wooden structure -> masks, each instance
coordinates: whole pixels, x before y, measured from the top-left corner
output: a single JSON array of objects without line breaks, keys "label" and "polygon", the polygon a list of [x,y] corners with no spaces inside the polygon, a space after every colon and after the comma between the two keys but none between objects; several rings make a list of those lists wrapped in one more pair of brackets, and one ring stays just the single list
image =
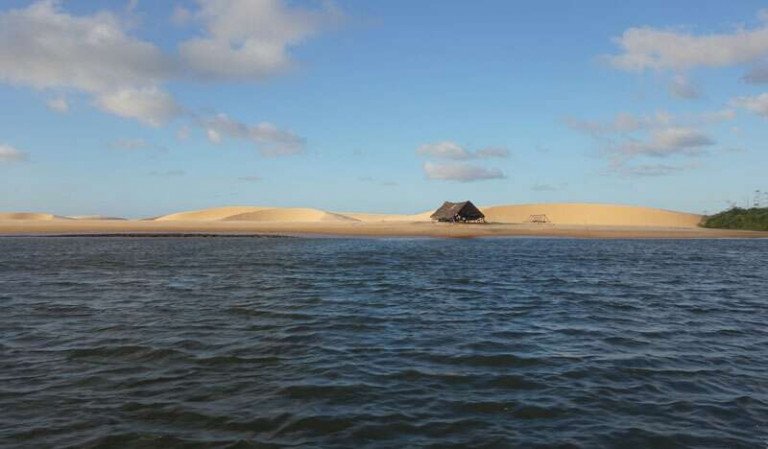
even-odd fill
[{"label": "wooden structure", "polygon": [[542,214],[535,214],[529,216],[528,221],[529,223],[542,224],[551,224],[551,222],[547,216],[548,215]]},{"label": "wooden structure", "polygon": [[485,223],[485,216],[471,201],[455,202],[446,202],[431,215],[430,219],[440,222],[463,223]]}]

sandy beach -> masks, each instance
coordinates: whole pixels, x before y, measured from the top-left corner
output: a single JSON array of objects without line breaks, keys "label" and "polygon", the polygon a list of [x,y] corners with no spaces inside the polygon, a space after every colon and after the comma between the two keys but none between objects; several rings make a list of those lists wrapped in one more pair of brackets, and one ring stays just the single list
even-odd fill
[{"label": "sandy beach", "polygon": [[[235,206],[180,212],[149,219],[129,220],[95,216],[66,217],[43,213],[0,213],[0,235],[51,235],[182,234],[243,235],[256,234],[287,235],[409,237],[444,237],[455,238],[525,236],[587,238],[766,238],[768,234],[759,232],[705,229],[698,226],[702,219],[700,215],[649,208],[617,205],[563,203],[510,205],[482,207],[488,224],[457,224],[432,222],[429,217],[432,211],[409,215],[354,213],[338,213],[308,208],[287,208]],[[546,215],[549,223],[537,224],[529,221],[531,215]]]}]

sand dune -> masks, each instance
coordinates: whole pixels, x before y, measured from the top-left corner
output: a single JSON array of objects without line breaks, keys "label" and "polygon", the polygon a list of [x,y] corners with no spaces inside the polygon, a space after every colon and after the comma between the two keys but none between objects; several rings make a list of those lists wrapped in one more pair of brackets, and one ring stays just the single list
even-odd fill
[{"label": "sand dune", "polygon": [[125,218],[96,215],[76,215],[74,216],[67,216],[66,219],[77,220],[126,220]]},{"label": "sand dune", "polygon": [[154,218],[154,221],[211,221],[220,220],[241,214],[263,210],[268,208],[262,207],[238,206],[231,206],[227,207],[221,207],[176,213]]},{"label": "sand dune", "polygon": [[61,220],[67,220],[68,217],[59,216],[50,214],[40,213],[0,213],[0,220],[27,220],[38,221]]},{"label": "sand dune", "polygon": [[357,222],[358,220],[344,215],[322,211],[322,210],[307,208],[272,208],[249,212],[242,213],[222,218],[223,221],[275,222],[282,222],[291,223],[298,222],[302,223],[327,222]]},{"label": "sand dune", "polygon": [[[708,229],[697,227],[703,217],[698,215],[650,208],[599,204],[552,203],[546,204],[504,205],[481,208],[487,217],[488,225],[468,224],[432,223],[429,217],[433,211],[410,215],[353,213],[335,213],[306,208],[224,207],[176,213],[151,220],[106,220],[99,217],[80,217],[73,219],[46,214],[24,213],[0,213],[0,235],[20,234],[35,235],[74,234],[98,235],[151,234],[249,234],[364,236],[402,237],[407,236],[467,238],[471,237],[536,236],[594,238],[699,238],[768,237],[766,232],[737,231]],[[546,215],[551,224],[537,224],[528,222],[531,215]]]},{"label": "sand dune", "polygon": [[546,203],[544,204],[506,205],[481,208],[485,215],[488,222],[499,223],[528,223],[530,215],[546,215],[553,225],[560,226],[617,226],[652,227],[697,228],[703,217],[699,215],[644,207],[598,204],[570,203]]},{"label": "sand dune", "polygon": [[360,213],[348,212],[341,213],[341,215],[355,219],[359,221],[368,223],[401,222],[415,222],[430,221],[430,216],[434,211],[424,212],[424,213],[409,215],[385,214]]}]

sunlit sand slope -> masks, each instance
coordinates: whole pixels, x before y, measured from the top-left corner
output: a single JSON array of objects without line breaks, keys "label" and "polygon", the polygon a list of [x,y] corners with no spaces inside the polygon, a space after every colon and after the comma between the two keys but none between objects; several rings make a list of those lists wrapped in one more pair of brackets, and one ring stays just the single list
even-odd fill
[{"label": "sunlit sand slope", "polygon": [[235,206],[229,207],[222,207],[199,210],[182,212],[167,215],[155,218],[154,221],[214,221],[241,214],[263,210],[267,208],[261,207]]},{"label": "sunlit sand slope", "polygon": [[223,221],[238,221],[261,222],[283,222],[288,223],[297,222],[301,223],[318,222],[346,222],[350,223],[357,222],[358,220],[339,214],[331,213],[316,209],[304,208],[273,208],[233,215],[223,218]]},{"label": "sunlit sand slope", "polygon": [[528,223],[532,215],[544,215],[553,225],[576,226],[614,226],[693,228],[698,226],[702,219],[701,215],[641,207],[599,204],[565,203],[545,203],[542,204],[506,205],[481,208],[488,222],[497,223]]},{"label": "sunlit sand slope", "polygon": [[117,217],[113,217],[97,215],[78,215],[76,216],[67,216],[66,218],[74,220],[126,220],[125,218]]},{"label": "sunlit sand slope", "polygon": [[344,212],[342,215],[367,223],[400,222],[411,222],[430,221],[430,216],[434,211],[430,211],[425,213],[410,215],[382,214],[360,213],[353,213]]},{"label": "sunlit sand slope", "polygon": [[0,213],[0,220],[29,220],[38,221],[61,220],[65,220],[69,218],[50,214],[40,213]]}]

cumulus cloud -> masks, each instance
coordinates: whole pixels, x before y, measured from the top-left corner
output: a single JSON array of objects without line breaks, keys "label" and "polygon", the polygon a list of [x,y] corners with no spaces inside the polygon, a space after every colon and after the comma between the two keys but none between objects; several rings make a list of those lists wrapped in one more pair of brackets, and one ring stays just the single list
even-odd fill
[{"label": "cumulus cloud", "polygon": [[423,167],[426,177],[433,180],[443,180],[465,182],[505,178],[504,174],[500,169],[479,167],[466,163],[458,163],[436,164],[426,162]]},{"label": "cumulus cloud", "polygon": [[[293,5],[284,0],[198,0],[194,9],[176,8],[173,20],[179,24],[192,23],[202,28],[198,36],[181,42],[175,55],[135,36],[131,32],[137,1],[131,0],[122,12],[102,11],[90,14],[77,15],[64,11],[62,0],[40,0],[24,8],[0,11],[0,82],[19,86],[63,92],[78,91],[90,95],[94,106],[105,112],[155,127],[162,126],[180,116],[194,118],[163,88],[168,82],[188,78],[257,80],[284,70],[291,65],[290,51],[341,16],[330,0],[315,9]],[[216,118],[206,119],[206,133],[213,142],[226,138],[246,138],[262,145],[262,153],[266,155],[294,154],[303,150],[303,140],[268,123],[235,128]],[[68,104],[63,96],[47,104],[52,111],[67,112]]]},{"label": "cumulus cloud", "polygon": [[133,151],[140,151],[144,150],[149,151],[166,151],[164,147],[147,142],[145,139],[139,138],[128,138],[124,139],[117,139],[108,143],[107,147],[114,150]]},{"label": "cumulus cloud", "polygon": [[731,33],[695,35],[684,31],[658,29],[650,27],[630,28],[613,41],[621,48],[621,54],[606,57],[614,67],[627,71],[662,70],[684,71],[698,67],[722,67],[759,61],[768,55],[768,23],[764,23],[753,29],[738,29]]},{"label": "cumulus cloud", "polygon": [[292,133],[278,128],[273,124],[265,122],[251,125],[240,122],[230,118],[224,114],[219,114],[213,117],[201,118],[197,121],[199,126],[204,129],[209,140],[213,143],[221,143],[225,138],[246,141],[256,146],[262,155],[266,157],[299,154],[305,152],[305,140]]},{"label": "cumulus cloud", "polygon": [[768,117],[768,93],[764,93],[757,96],[748,96],[735,98],[732,102],[734,106],[746,109],[761,116]]},{"label": "cumulus cloud", "polygon": [[737,115],[735,110],[731,108],[727,108],[719,110],[702,112],[694,114],[683,114],[677,115],[664,111],[657,111],[653,114],[637,115],[624,112],[616,114],[610,121],[604,122],[589,120],[582,120],[566,116],[565,121],[571,129],[589,134],[595,137],[601,137],[613,135],[627,135],[638,132],[643,132],[658,129],[663,129],[675,127],[697,127],[714,125],[735,119]]},{"label": "cumulus cloud", "polygon": [[508,157],[509,153],[506,148],[496,147],[484,148],[473,152],[454,142],[448,141],[428,143],[420,145],[416,150],[417,155],[443,159],[462,160],[481,158],[503,158]]},{"label": "cumulus cloud", "polygon": [[5,144],[0,144],[0,162],[19,162],[23,161],[27,159],[27,155],[23,152],[17,149],[12,146]]},{"label": "cumulus cloud", "polygon": [[112,13],[102,12],[89,16],[74,16],[62,11],[60,0],[42,0],[24,9],[4,11],[0,16],[0,79],[13,84],[38,88],[75,88],[89,92],[102,92],[125,86],[155,84],[168,78],[173,73],[173,67],[157,46],[128,35],[121,20]]},{"label": "cumulus cloud", "polygon": [[701,94],[700,90],[687,78],[683,76],[675,76],[669,85],[669,91],[672,96],[676,98],[690,100],[699,98]]},{"label": "cumulus cloud", "polygon": [[420,145],[416,150],[417,155],[448,159],[468,159],[473,156],[463,147],[453,142],[445,141],[446,142],[428,143]]},{"label": "cumulus cloud", "polygon": [[[175,74],[174,63],[156,46],[129,35],[126,30],[127,24],[111,12],[101,12],[87,16],[74,16],[63,11],[60,0],[42,0],[24,9],[10,10],[0,13],[0,80],[10,84],[41,89],[74,89],[93,94],[96,98],[96,104],[106,111],[121,116],[135,119],[156,126],[168,118],[168,111],[176,109],[171,96],[156,86]],[[69,109],[66,100],[62,98],[48,104],[51,109],[61,113]]]},{"label": "cumulus cloud", "polygon": [[186,41],[179,46],[179,53],[182,61],[195,75],[219,79],[260,79],[282,71],[291,66],[289,49],[301,43],[338,18],[339,13],[330,2],[325,2],[321,9],[315,10],[288,6],[283,0],[197,0],[198,10],[194,12],[176,9],[174,19],[178,24],[192,20],[202,23],[206,34]]},{"label": "cumulus cloud", "polygon": [[69,104],[67,99],[65,95],[61,95],[57,97],[49,100],[46,104],[47,108],[51,111],[63,114],[69,113]]},{"label": "cumulus cloud", "polygon": [[669,175],[693,168],[693,165],[678,165],[656,164],[651,165],[645,165],[627,166],[621,168],[621,173],[627,176],[648,177],[656,177]]},{"label": "cumulus cloud", "polygon": [[172,119],[182,114],[183,110],[168,93],[155,87],[137,89],[122,89],[102,94],[96,98],[95,103],[100,109],[118,116],[134,119],[144,124],[154,127],[158,127],[166,124]]},{"label": "cumulus cloud", "polygon": [[505,158],[509,156],[509,153],[508,149],[501,147],[488,147],[490,148],[485,148],[477,150],[476,155],[477,158]]},{"label": "cumulus cloud", "polygon": [[647,141],[637,140],[627,141],[617,147],[623,155],[631,157],[640,156],[663,157],[674,155],[698,155],[704,152],[703,148],[714,145],[715,141],[706,134],[699,130],[688,128],[671,128],[652,131],[650,137]]},{"label": "cumulus cloud", "polygon": [[743,78],[745,82],[752,84],[761,84],[768,83],[768,64],[762,63],[753,67],[745,74]]},{"label": "cumulus cloud", "polygon": [[728,109],[691,114],[675,115],[661,111],[651,115],[639,116],[627,113],[617,114],[612,120],[604,122],[567,119],[566,121],[572,129],[588,134],[593,137],[600,149],[600,155],[608,160],[611,169],[625,175],[642,175],[649,176],[652,171],[654,175],[671,174],[677,170],[663,169],[673,165],[633,165],[636,159],[653,158],[693,158],[707,153],[717,142],[704,129],[709,126],[729,121],[736,117],[735,109]]},{"label": "cumulus cloud", "polygon": [[604,122],[585,120],[581,120],[570,117],[565,118],[566,123],[574,130],[587,133],[595,136],[599,136],[609,134],[622,134],[631,133],[636,131],[668,126],[672,124],[674,120],[672,115],[663,111],[658,111],[652,115],[638,116],[628,113],[619,113],[609,122]]}]

